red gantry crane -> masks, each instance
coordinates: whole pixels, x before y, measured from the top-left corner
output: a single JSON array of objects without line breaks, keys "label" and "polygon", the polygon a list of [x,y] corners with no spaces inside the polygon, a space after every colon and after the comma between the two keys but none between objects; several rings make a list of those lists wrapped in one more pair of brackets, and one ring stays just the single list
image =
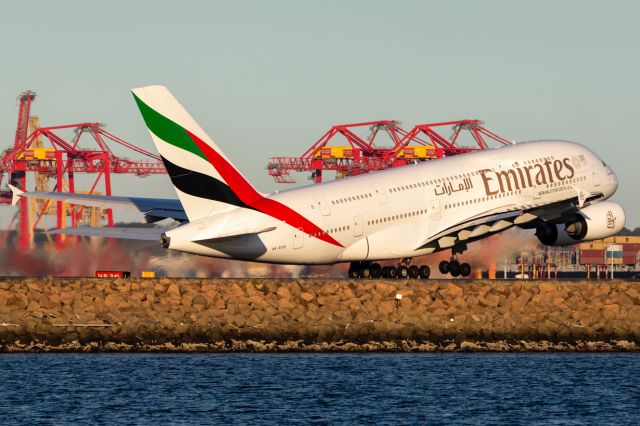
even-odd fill
[{"label": "red gantry crane", "polygon": [[[296,183],[290,172],[309,172],[316,183],[322,182],[322,174],[324,170],[336,172],[336,178],[346,177],[383,169],[392,168],[427,160],[440,158],[489,148],[489,140],[502,145],[510,145],[511,142],[486,129],[480,120],[465,119],[453,121],[417,125],[409,131],[402,129],[398,120],[385,120],[339,125],[334,126],[299,157],[271,157],[267,166],[268,173],[279,183]],[[461,146],[462,133],[468,133],[476,146]],[[375,143],[381,134],[386,134],[391,144],[384,145]],[[334,145],[334,137],[343,136],[349,145]],[[440,128],[452,127],[452,135],[447,138],[440,133]],[[369,127],[369,135],[366,139],[358,135],[355,131]]]},{"label": "red gantry crane", "polygon": [[[111,195],[111,174],[132,174],[143,177],[153,174],[165,174],[166,171],[159,156],[136,146],[106,131],[103,124],[96,122],[89,122],[40,128],[38,118],[30,115],[30,108],[37,94],[32,91],[25,91],[18,98],[19,103],[18,122],[13,146],[4,151],[0,157],[0,187],[4,183],[10,183],[22,190],[27,192],[28,174],[34,174],[34,191],[76,192],[75,174],[97,174],[89,190],[82,192],[91,194],[96,192],[102,180],[105,195]],[[84,208],[65,206],[63,202],[55,202],[55,209],[46,202],[37,202],[30,206],[28,199],[22,198],[19,202],[19,239],[21,247],[28,247],[32,241],[33,231],[45,214],[54,214],[57,218],[57,228],[66,227],[67,216],[71,217],[71,226],[77,226],[83,219]],[[117,156],[112,150],[109,144],[116,144],[145,158],[144,160],[133,161]],[[12,194],[8,189],[1,189],[0,194],[0,203],[11,204]],[[106,212],[107,226],[114,226],[113,213],[109,208]],[[89,139],[93,147],[89,149],[80,147],[81,139]],[[59,132],[72,130],[74,135],[71,139],[65,139]],[[49,188],[49,179],[55,179],[54,189]],[[6,173],[9,177],[8,182],[3,182]],[[62,236],[58,234],[58,242],[62,242]]]}]

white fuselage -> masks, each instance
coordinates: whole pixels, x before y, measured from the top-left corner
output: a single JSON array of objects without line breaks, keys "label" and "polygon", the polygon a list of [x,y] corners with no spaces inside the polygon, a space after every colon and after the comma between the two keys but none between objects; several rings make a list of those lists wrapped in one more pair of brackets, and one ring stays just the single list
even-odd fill
[{"label": "white fuselage", "polygon": [[[618,185],[616,175],[592,151],[578,144],[561,141],[534,141],[426,162],[272,194],[268,197],[292,209],[316,225],[340,244],[332,244],[289,223],[252,209],[242,208],[191,222],[167,232],[170,242],[169,248],[200,255],[275,263],[298,264],[332,264],[338,262],[408,258],[430,253],[441,249],[436,246],[424,246],[432,237],[455,225],[486,216],[543,206],[580,196],[601,194],[606,199],[614,193]],[[194,235],[207,231],[213,237],[224,235],[235,230],[250,233],[244,237],[192,242]]]}]

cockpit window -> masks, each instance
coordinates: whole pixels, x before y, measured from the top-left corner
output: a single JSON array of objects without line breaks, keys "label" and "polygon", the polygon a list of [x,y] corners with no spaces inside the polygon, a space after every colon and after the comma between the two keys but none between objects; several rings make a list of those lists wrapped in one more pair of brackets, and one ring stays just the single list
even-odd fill
[{"label": "cockpit window", "polygon": [[607,165],[603,160],[602,162],[603,166],[606,167],[607,167]]}]

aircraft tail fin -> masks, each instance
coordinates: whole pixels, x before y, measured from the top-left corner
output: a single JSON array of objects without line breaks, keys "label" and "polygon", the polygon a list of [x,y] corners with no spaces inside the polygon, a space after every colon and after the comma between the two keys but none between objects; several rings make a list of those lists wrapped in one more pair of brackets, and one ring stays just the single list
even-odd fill
[{"label": "aircraft tail fin", "polygon": [[237,207],[247,207],[262,197],[244,177],[165,86],[147,86],[132,90],[134,98],[172,181],[189,221],[230,210]]}]

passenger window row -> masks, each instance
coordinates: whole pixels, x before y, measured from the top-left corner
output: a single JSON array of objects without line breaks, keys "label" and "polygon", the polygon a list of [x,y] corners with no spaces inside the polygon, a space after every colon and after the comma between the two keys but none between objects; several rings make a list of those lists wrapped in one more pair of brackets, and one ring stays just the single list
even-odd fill
[{"label": "passenger window row", "polygon": [[[525,160],[524,163],[526,165],[538,164],[543,163],[546,161],[552,161],[556,158],[553,156],[549,156],[551,157],[536,158],[538,159],[529,160]],[[514,164],[513,167],[517,167],[518,166]]]},{"label": "passenger window row", "polygon": [[507,192],[489,196],[476,198],[447,204],[443,207],[446,209],[451,209],[459,207],[462,207],[487,201],[499,198],[503,198],[509,196],[520,195],[522,192],[522,190],[517,190],[515,191]]},{"label": "passenger window row", "polygon": [[309,234],[310,237],[318,237],[322,235],[333,234],[350,230],[350,225],[345,225],[347,226],[342,226],[334,228],[324,230],[323,232],[317,232]]},{"label": "passenger window row", "polygon": [[332,205],[334,205],[346,203],[354,201],[362,200],[366,199],[371,198],[373,197],[371,193],[365,193],[363,194],[341,198],[334,200],[331,201]]},{"label": "passenger window row", "polygon": [[479,175],[479,171],[475,171],[471,172],[468,172],[436,179],[428,180],[416,183],[389,188],[389,192],[398,192],[427,186],[445,182],[452,180]]},{"label": "passenger window row", "polygon": [[396,215],[389,216],[368,221],[367,224],[369,226],[395,221],[417,216],[428,213],[426,209],[421,209],[423,210],[419,210]]},{"label": "passenger window row", "polygon": [[546,188],[548,188],[560,186],[564,185],[568,183],[574,184],[586,180],[586,176],[581,176],[575,178],[569,179],[565,181],[551,183],[546,185]]},{"label": "passenger window row", "polygon": [[343,232],[351,229],[349,225],[346,226],[343,226],[326,230],[326,233],[331,234],[339,232]]}]

